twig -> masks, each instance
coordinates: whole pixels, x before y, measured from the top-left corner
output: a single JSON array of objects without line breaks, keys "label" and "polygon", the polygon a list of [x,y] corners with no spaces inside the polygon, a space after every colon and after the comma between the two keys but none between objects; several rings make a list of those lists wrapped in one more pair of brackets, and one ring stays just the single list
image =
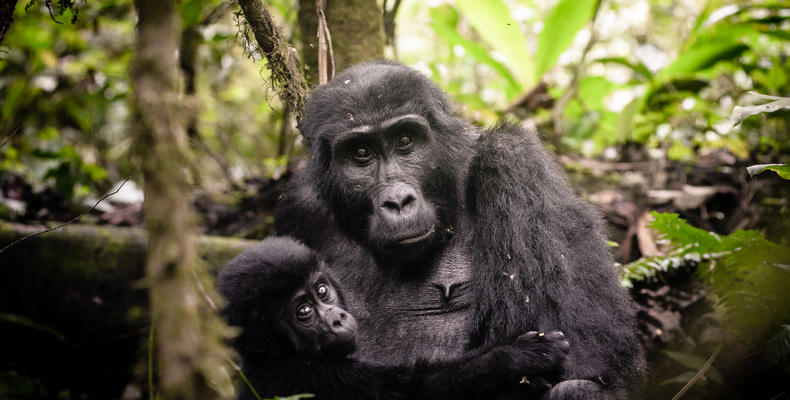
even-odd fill
[{"label": "twig", "polygon": [[384,0],[382,8],[383,10],[383,23],[385,34],[385,38],[386,44],[391,45],[392,47],[395,59],[398,59],[398,54],[395,33],[395,19],[401,3],[401,0],[396,0],[390,10],[387,10],[387,5],[388,1]]},{"label": "twig", "polygon": [[257,392],[251,383],[243,372],[242,368],[235,362],[230,359],[226,359],[230,364],[237,372],[241,378],[257,400],[263,400]]},{"label": "twig", "polygon": [[214,312],[218,312],[219,308],[213,300],[209,295],[199,276],[193,268],[192,272],[194,276],[199,290],[204,297],[207,302]]},{"label": "twig", "polygon": [[19,132],[19,128],[17,128],[9,135],[4,139],[2,143],[0,143],[0,149],[1,149]]},{"label": "twig", "polygon": [[[330,33],[325,13],[326,4],[326,0],[316,0],[316,12],[318,19],[317,35],[319,48],[318,51],[318,72],[319,84],[324,84],[334,77],[335,72],[334,57]],[[327,67],[327,52],[329,55],[331,66],[331,74],[328,74]]]},{"label": "twig", "polygon": [[70,220],[55,227],[46,229],[42,231],[32,234],[25,236],[14,241],[0,249],[0,254],[7,250],[9,248],[23,241],[43,234],[49,232],[56,230],[73,223],[79,220],[83,216],[90,212],[98,206],[102,201],[111,196],[118,193],[124,185],[131,178],[126,178],[121,184],[118,189],[111,193],[106,194],[95,203],[92,207]]},{"label": "twig", "polygon": [[154,348],[155,326],[153,322],[152,322],[149,329],[148,348],[148,380],[149,400],[155,400],[156,397],[154,389],[153,378],[154,370],[153,372],[154,362]]},{"label": "twig", "polygon": [[329,77],[330,80],[334,78],[335,72],[335,62],[334,57],[333,46],[330,32],[327,21],[325,16],[324,9],[321,12],[321,18],[323,22],[323,27],[326,35],[325,39],[326,41],[329,54],[331,73]]},{"label": "twig", "polygon": [[582,68],[584,65],[588,54],[592,47],[597,41],[597,36],[595,26],[603,0],[599,0],[596,4],[590,24],[590,37],[582,53],[580,60],[575,66],[572,75],[572,79],[568,89],[556,102],[552,111],[551,116],[553,123],[553,128],[552,139],[557,140],[562,135],[563,127],[562,123],[564,119],[563,114],[566,106],[576,95],[578,91],[578,83],[581,79],[583,73]]},{"label": "twig", "polygon": [[681,398],[697,381],[703,377],[705,373],[711,366],[722,350],[723,348],[723,343],[720,343],[711,355],[703,366],[687,384],[671,399],[673,400],[677,400]]}]

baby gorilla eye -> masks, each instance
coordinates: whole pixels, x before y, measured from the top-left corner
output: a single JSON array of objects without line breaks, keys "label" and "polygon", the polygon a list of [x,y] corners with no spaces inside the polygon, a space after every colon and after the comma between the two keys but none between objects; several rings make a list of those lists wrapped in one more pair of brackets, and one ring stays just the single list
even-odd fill
[{"label": "baby gorilla eye", "polygon": [[313,311],[313,307],[308,304],[302,304],[297,308],[296,313],[297,318],[304,320],[310,317]]},{"label": "baby gorilla eye", "polygon": [[324,284],[319,284],[316,288],[316,294],[317,292],[319,298],[324,301],[328,299],[329,297],[329,291],[328,287]]},{"label": "baby gorilla eye", "polygon": [[400,137],[398,141],[398,145],[400,148],[404,148],[410,145],[413,141],[413,140],[409,135],[404,135]]}]

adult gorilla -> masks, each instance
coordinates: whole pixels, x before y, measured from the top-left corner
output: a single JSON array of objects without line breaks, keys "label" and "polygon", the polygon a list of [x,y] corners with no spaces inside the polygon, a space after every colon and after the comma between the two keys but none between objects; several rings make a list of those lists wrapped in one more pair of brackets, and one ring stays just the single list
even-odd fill
[{"label": "adult gorilla", "polygon": [[307,167],[293,179],[280,204],[277,217],[278,232],[299,238],[333,265],[347,292],[349,311],[359,319],[360,339],[357,360],[403,366],[425,359],[438,361],[457,358],[470,349],[497,344],[529,331],[563,331],[571,345],[562,382],[553,387],[545,398],[624,398],[631,383],[642,373],[643,359],[634,329],[628,295],[619,287],[598,217],[591,207],[576,197],[534,133],[517,126],[500,126],[484,133],[454,115],[454,106],[444,93],[420,73],[394,62],[378,62],[355,65],[313,92],[299,127],[311,154]]}]

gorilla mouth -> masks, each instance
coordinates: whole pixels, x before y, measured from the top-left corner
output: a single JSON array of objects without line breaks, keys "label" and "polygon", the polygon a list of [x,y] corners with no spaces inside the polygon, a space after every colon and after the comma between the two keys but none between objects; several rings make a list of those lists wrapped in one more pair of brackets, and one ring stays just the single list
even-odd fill
[{"label": "gorilla mouth", "polygon": [[410,236],[397,240],[397,245],[407,245],[417,243],[424,240],[428,238],[433,234],[435,230],[435,226],[432,225],[428,230],[422,233],[412,236]]}]

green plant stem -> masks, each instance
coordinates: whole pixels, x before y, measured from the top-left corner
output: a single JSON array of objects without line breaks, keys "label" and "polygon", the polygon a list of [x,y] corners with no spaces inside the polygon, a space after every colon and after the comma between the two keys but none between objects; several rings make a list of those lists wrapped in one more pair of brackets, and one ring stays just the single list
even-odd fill
[{"label": "green plant stem", "polygon": [[687,384],[671,399],[673,400],[677,400],[681,398],[697,381],[703,377],[705,373],[711,366],[722,350],[723,348],[723,343],[720,343],[716,348],[703,366]]}]

